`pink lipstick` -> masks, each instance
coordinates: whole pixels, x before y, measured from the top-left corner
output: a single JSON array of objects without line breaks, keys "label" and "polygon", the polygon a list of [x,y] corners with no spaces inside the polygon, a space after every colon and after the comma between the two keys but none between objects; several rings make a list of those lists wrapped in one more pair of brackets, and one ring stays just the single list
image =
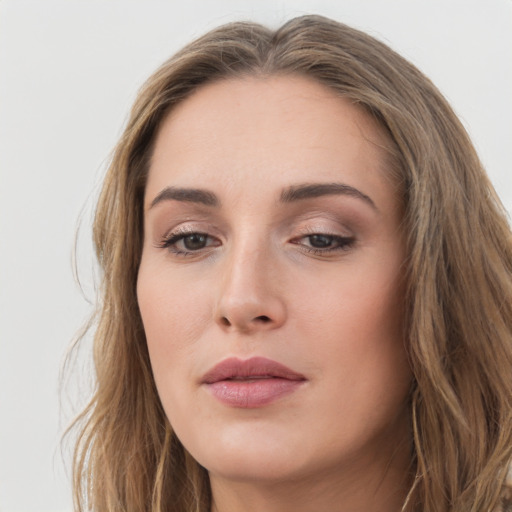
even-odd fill
[{"label": "pink lipstick", "polygon": [[216,365],[203,376],[202,382],[217,400],[229,406],[241,408],[257,408],[271,403],[278,399],[295,391],[307,380],[304,376],[277,362],[263,357],[256,357],[246,360],[241,360],[237,358],[229,358]]}]

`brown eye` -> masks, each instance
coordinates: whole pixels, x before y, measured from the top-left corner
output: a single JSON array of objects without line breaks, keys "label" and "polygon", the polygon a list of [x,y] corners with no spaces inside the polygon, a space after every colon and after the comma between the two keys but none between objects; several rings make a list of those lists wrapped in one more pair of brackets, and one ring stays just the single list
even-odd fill
[{"label": "brown eye", "polygon": [[346,251],[352,248],[355,242],[355,238],[336,235],[333,235],[322,233],[313,234],[307,235],[291,240],[291,242],[300,246],[304,251],[318,255],[331,255],[337,252]]},{"label": "brown eye", "polygon": [[186,256],[194,253],[201,254],[205,250],[221,245],[220,240],[206,233],[190,231],[192,232],[180,232],[172,234],[167,238],[163,240],[159,247],[169,250],[173,254]]},{"label": "brown eye", "polygon": [[206,234],[198,233],[193,233],[182,238],[182,243],[185,249],[192,251],[199,250],[207,246],[208,237]]},{"label": "brown eye", "polygon": [[309,242],[311,247],[322,249],[323,248],[327,248],[333,245],[335,237],[327,235],[318,234],[308,236]]}]

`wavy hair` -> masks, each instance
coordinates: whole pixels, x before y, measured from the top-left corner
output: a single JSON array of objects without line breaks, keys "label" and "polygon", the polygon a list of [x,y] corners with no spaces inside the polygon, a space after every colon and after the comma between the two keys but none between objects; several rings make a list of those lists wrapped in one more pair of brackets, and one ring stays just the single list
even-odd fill
[{"label": "wavy hair", "polygon": [[320,16],[305,16],[293,19],[274,31],[254,23],[238,22],[219,27],[185,47],[156,71],[141,89],[109,167],[96,210],[93,234],[102,276],[94,342],[96,389],[90,402],[73,426],[78,432],[73,468],[75,505],[78,511],[115,512],[208,512],[212,503],[207,472],[190,456],[174,434],[161,405],[154,383],[136,295],[136,283],[143,242],[143,199],[153,141],[160,124],[169,111],[203,85],[218,80],[247,76],[298,75],[310,77],[358,105],[376,120],[392,142],[393,175],[401,187],[407,248],[406,328],[409,357],[415,380],[410,395],[414,478],[402,511],[441,512],[479,512],[510,507],[504,488],[508,464],[512,457],[512,239],[505,213],[459,120],[435,86],[416,68],[384,44],[362,32]]}]

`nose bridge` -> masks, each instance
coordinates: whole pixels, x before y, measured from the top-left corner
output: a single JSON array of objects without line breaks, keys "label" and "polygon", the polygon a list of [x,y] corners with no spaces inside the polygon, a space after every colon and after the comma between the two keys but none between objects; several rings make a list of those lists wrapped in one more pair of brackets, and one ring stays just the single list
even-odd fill
[{"label": "nose bridge", "polygon": [[241,331],[251,331],[278,327],[283,323],[285,316],[285,307],[277,279],[277,262],[271,250],[271,245],[266,237],[260,237],[254,233],[248,233],[235,240],[229,249],[224,263],[222,284],[219,291],[219,304],[217,314],[217,319],[223,327]]}]

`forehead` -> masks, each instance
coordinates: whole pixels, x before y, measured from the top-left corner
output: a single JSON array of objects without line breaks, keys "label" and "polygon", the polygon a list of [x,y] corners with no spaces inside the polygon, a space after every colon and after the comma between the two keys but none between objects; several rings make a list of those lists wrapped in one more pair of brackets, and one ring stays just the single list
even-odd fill
[{"label": "forehead", "polygon": [[[300,117],[302,124],[310,124],[311,128],[318,128],[321,120],[326,121],[336,117],[335,122],[349,128],[353,132],[386,149],[390,146],[390,141],[378,123],[353,101],[334,90],[308,77],[300,75],[271,75],[269,76],[251,76],[219,80],[200,87],[190,96],[174,107],[161,124],[157,134],[178,135],[181,130],[193,131],[195,135],[200,135],[202,129],[209,130],[214,124],[217,128],[222,124],[224,132],[231,134],[235,139],[249,129],[262,135],[266,133],[274,136],[275,118],[279,118],[283,123],[290,122],[296,123]],[[218,130],[205,133],[210,141],[215,140]],[[315,135],[315,131],[308,130],[310,138]],[[324,128],[329,128],[326,122]]]},{"label": "forehead", "polygon": [[298,181],[337,181],[341,172],[355,186],[369,177],[386,182],[390,142],[378,123],[362,109],[329,88],[309,78],[300,76],[257,76],[218,81],[202,87],[173,109],[164,120],[158,132],[151,163],[146,196],[153,196],[171,180],[181,186],[195,186],[199,183],[213,183],[221,188],[238,182],[250,190],[254,187],[261,187],[261,181],[283,187]]}]

